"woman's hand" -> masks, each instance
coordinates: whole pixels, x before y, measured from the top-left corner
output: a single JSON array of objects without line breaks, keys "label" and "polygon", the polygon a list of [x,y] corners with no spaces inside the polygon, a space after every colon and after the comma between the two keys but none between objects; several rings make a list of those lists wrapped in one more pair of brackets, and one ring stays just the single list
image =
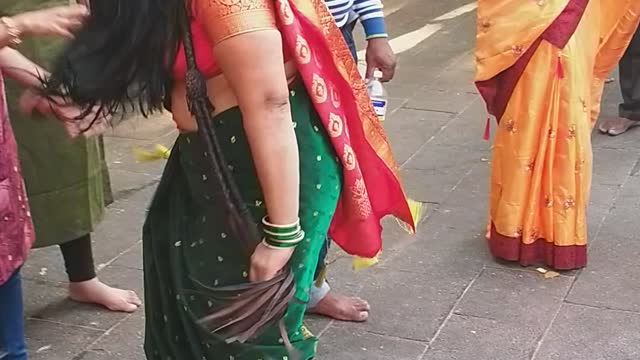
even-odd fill
[{"label": "woman's hand", "polygon": [[256,248],[251,258],[249,278],[251,282],[258,282],[271,280],[282,271],[289,261],[295,249],[294,247],[290,248],[277,249],[273,249],[266,246],[261,242]]},{"label": "woman's hand", "polygon": [[89,14],[87,7],[83,5],[70,5],[66,6],[60,6],[22,13],[14,16],[12,19],[17,29],[24,35],[54,35],[68,37],[73,37],[73,32],[82,26],[85,19]]},{"label": "woman's hand", "polygon": [[19,101],[20,110],[25,114],[29,115],[36,111],[46,116],[51,116],[61,121],[70,137],[74,138],[80,135],[87,137],[101,134],[106,131],[110,119],[102,116],[97,116],[99,110],[99,106],[82,118],[84,111],[77,106],[73,104],[66,103],[63,98],[50,99],[43,97],[32,91],[26,91],[21,97]]}]

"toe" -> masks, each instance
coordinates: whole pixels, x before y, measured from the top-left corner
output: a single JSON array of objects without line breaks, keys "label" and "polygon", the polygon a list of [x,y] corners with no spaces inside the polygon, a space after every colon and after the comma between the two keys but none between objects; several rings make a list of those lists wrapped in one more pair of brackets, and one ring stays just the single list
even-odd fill
[{"label": "toe", "polygon": [[141,306],[142,305],[142,301],[134,291],[128,291],[127,300],[130,304],[133,304],[137,306]]},{"label": "toe", "polygon": [[138,310],[138,306],[134,304],[128,303],[122,305],[121,311],[129,313],[136,312],[134,311]]},{"label": "toe", "polygon": [[353,298],[352,301],[355,308],[360,311],[367,311],[367,313],[370,309],[370,304],[366,301],[360,298]]},{"label": "toe", "polygon": [[367,320],[369,316],[369,312],[367,311],[361,311],[363,312],[359,312],[358,317],[356,320],[356,321],[363,322]]}]

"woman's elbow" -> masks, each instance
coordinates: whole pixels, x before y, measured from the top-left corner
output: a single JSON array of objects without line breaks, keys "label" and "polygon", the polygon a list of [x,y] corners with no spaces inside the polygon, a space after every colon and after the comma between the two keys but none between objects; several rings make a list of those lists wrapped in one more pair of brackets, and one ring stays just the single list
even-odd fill
[{"label": "woman's elbow", "polygon": [[289,93],[287,88],[283,89],[255,89],[244,103],[243,113],[249,114],[278,115],[287,115],[290,111]]}]

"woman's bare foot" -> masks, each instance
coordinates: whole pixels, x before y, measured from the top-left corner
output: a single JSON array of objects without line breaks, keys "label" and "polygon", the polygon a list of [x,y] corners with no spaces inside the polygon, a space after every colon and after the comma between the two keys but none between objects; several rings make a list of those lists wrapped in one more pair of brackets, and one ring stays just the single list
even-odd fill
[{"label": "woman's bare foot", "polygon": [[618,118],[603,119],[599,125],[598,129],[601,133],[608,134],[612,136],[617,136],[622,134],[634,127],[640,125],[640,122],[627,119],[620,117],[616,117]]},{"label": "woman's bare foot", "polygon": [[349,297],[338,294],[331,290],[315,307],[309,310],[309,312],[342,321],[363,322],[367,320],[369,316],[370,306],[365,300],[355,297]]},{"label": "woman's bare foot", "polygon": [[486,229],[485,237],[487,241],[491,239],[491,233],[492,227],[491,222],[488,222]]},{"label": "woman's bare foot", "polygon": [[117,312],[134,312],[143,304],[134,291],[124,290],[111,287],[94,278],[94,279],[82,282],[72,283],[69,284],[69,297],[73,300],[78,302],[94,304],[103,306],[112,311]]}]

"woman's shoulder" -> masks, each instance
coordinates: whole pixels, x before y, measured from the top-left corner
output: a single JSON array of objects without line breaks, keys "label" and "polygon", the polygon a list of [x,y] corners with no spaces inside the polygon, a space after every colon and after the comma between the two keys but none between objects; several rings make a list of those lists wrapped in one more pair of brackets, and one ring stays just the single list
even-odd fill
[{"label": "woman's shoulder", "polygon": [[232,36],[261,29],[269,29],[276,28],[275,11],[275,5],[273,0],[194,0],[194,14],[197,21],[203,25],[211,37],[213,42],[218,43]]}]

